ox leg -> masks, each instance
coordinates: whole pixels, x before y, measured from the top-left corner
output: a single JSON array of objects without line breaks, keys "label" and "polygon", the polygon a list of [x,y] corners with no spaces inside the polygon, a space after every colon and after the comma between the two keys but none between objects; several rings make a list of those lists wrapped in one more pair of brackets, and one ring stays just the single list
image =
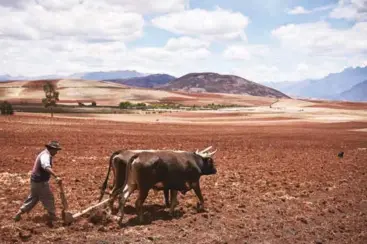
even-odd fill
[{"label": "ox leg", "polygon": [[144,189],[140,189],[139,191],[139,195],[135,203],[135,205],[137,212],[140,224],[141,222],[142,224],[144,220],[143,215],[143,204],[148,195],[148,190]]},{"label": "ox leg", "polygon": [[169,189],[164,189],[164,193],[165,203],[166,207],[170,207],[169,194]]},{"label": "ox leg", "polygon": [[200,212],[204,210],[204,201],[201,191],[199,182],[196,182],[192,183],[192,186],[199,200],[198,204],[197,205],[197,210]]},{"label": "ox leg", "polygon": [[114,209],[114,203],[116,199],[117,195],[116,193],[112,193],[110,197],[109,206],[110,210],[112,215],[115,215],[118,211],[118,209]]},{"label": "ox leg", "polygon": [[118,223],[121,225],[123,217],[124,217],[124,208],[126,201],[128,198],[133,192],[136,188],[137,188],[135,184],[132,185],[128,184],[124,187],[124,189],[122,193],[122,197],[120,199],[120,204],[119,202],[120,210],[120,218]]},{"label": "ox leg", "polygon": [[177,195],[178,191],[176,190],[171,190],[171,196],[170,203],[171,201],[170,208],[170,213],[173,218],[174,214],[174,210],[175,208],[178,204],[179,203],[177,199]]}]

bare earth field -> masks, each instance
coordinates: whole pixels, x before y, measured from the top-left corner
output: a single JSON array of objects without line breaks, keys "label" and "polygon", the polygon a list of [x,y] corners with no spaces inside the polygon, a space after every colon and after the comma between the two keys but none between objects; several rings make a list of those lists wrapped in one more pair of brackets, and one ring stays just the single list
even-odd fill
[{"label": "bare earth field", "polygon": [[[220,112],[218,116],[213,116],[214,112],[178,114],[173,113],[132,117],[100,117],[92,115],[83,118],[72,118],[68,115],[57,114],[52,120],[46,115],[18,114],[10,117],[0,116],[0,243],[15,243],[25,241],[34,243],[232,243],[367,243],[367,126],[365,111],[333,110],[322,111],[318,108],[292,109],[289,105],[286,112],[275,108],[279,112],[269,113],[262,108],[252,111]],[[179,197],[178,216],[172,219],[164,207],[163,193],[151,191],[145,204],[145,224],[137,224],[134,206],[135,194],[130,198],[122,227],[101,210],[86,216],[69,226],[63,226],[61,219],[51,228],[45,225],[43,208],[40,204],[28,215],[24,215],[20,222],[14,223],[11,219],[27,196],[29,188],[29,175],[36,155],[51,138],[59,140],[64,149],[55,157],[54,168],[63,178],[70,211],[76,212],[89,206],[97,201],[99,190],[107,171],[109,157],[113,151],[120,149],[172,149],[191,150],[202,149],[209,145],[219,150],[214,157],[218,171],[216,175],[201,177],[202,190],[206,203],[206,213],[196,213],[195,206],[197,201],[193,191]],[[61,203],[55,183],[52,178],[51,183],[55,196],[59,215],[61,210]],[[339,151],[345,151],[344,158],[337,158]],[[233,122],[224,124],[223,119]]]}]

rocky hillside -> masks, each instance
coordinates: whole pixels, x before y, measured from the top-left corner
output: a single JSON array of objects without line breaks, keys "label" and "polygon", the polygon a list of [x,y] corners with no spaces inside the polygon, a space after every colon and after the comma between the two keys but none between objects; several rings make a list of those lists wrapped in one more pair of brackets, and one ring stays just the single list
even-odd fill
[{"label": "rocky hillside", "polygon": [[272,88],[267,87],[263,85],[250,81],[240,77],[232,75],[223,75],[215,73],[190,73],[159,87],[161,89],[176,91],[197,92],[225,93],[249,95],[267,97],[285,98],[289,98],[288,96]]}]

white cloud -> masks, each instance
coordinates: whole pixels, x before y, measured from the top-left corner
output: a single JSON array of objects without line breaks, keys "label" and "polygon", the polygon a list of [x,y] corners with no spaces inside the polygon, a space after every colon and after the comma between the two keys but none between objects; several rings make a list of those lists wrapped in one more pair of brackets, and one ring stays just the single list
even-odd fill
[{"label": "white cloud", "polygon": [[236,45],[231,45],[226,48],[223,54],[223,55],[226,59],[233,60],[249,60],[253,58],[260,57],[265,57],[270,51],[269,47],[265,45],[244,45],[238,44]]},{"label": "white cloud", "polygon": [[67,11],[58,11],[54,12],[46,9],[39,5],[34,4],[32,5],[27,5],[25,9],[18,9],[10,11],[6,8],[0,6],[0,38],[28,39],[49,39],[78,38],[88,40],[119,40],[130,41],[139,38],[143,33],[144,20],[142,16],[135,13],[123,12],[118,8],[105,5],[96,6],[92,5],[76,4]]},{"label": "white cloud", "polygon": [[166,45],[162,48],[153,47],[145,48],[138,48],[134,51],[139,55],[137,56],[146,57],[153,60],[161,60],[159,61],[166,60],[164,61],[170,60],[174,61],[176,59],[180,60],[181,59],[203,59],[207,58],[210,54],[210,52],[207,48],[209,47],[209,43],[207,42],[192,38],[186,37],[179,38],[172,38],[167,41]]},{"label": "white cloud", "polygon": [[297,70],[295,71],[300,72],[307,72],[309,70],[309,66],[307,64],[303,63],[299,63],[297,66]]},{"label": "white cloud", "polygon": [[271,66],[261,64],[253,65],[247,65],[249,64],[239,67],[235,68],[231,71],[235,74],[251,81],[257,82],[274,80],[274,76],[275,78],[279,72],[279,68],[274,65],[269,65]]},{"label": "white cloud", "polygon": [[109,3],[116,4],[123,6],[126,10],[139,13],[166,13],[171,12],[182,11],[188,8],[189,6],[189,0],[153,0],[155,1],[149,0],[105,0]]},{"label": "white cloud", "polygon": [[209,40],[218,39],[225,40],[239,38],[245,39],[246,37],[244,31],[249,22],[248,18],[240,13],[217,8],[216,10],[212,11],[198,9],[188,10],[176,13],[173,13],[157,17],[152,20],[153,25],[159,28],[169,31],[173,33],[194,36],[198,36],[202,38],[211,39]]},{"label": "white cloud", "polygon": [[298,24],[290,24],[279,27],[272,31],[274,41],[279,41],[266,45],[259,45],[241,44],[231,45],[226,48],[222,54],[228,61],[235,60],[237,62],[231,62],[232,67],[227,66],[233,73],[256,82],[273,81],[277,82],[282,81],[290,81],[321,78],[331,73],[339,72],[347,67],[366,66],[367,46],[367,22],[360,22],[347,29],[340,29],[332,28],[330,24],[326,22],[314,22],[316,23]]},{"label": "white cloud", "polygon": [[310,10],[306,10],[305,8],[301,6],[298,6],[292,9],[288,10],[287,9],[287,13],[292,15],[305,14],[311,13],[311,11]]},{"label": "white cloud", "polygon": [[0,4],[7,7],[20,8],[24,8],[27,6],[36,4],[48,10],[53,11],[60,11],[67,10],[72,8],[76,5],[86,5],[90,6],[93,5],[95,6],[108,5],[121,8],[125,12],[132,12],[144,14],[155,13],[166,13],[178,11],[183,11],[189,7],[189,0],[125,0],[61,0],[1,0]]},{"label": "white cloud", "polygon": [[367,0],[339,0],[338,6],[330,13],[330,18],[343,19],[361,21],[367,21]]},{"label": "white cloud", "polygon": [[125,45],[121,42],[109,42],[107,46],[105,43],[91,43],[68,40],[26,40],[0,40],[0,50],[4,50],[0,54],[0,60],[4,61],[0,64],[1,70],[5,71],[13,75],[44,75],[52,73],[62,74],[66,74],[88,70],[97,70],[109,68],[118,68],[121,60],[127,52]]},{"label": "white cloud", "polygon": [[185,37],[176,38],[172,38],[168,40],[166,46],[164,47],[168,50],[187,49],[205,48],[209,48],[210,44],[211,43],[207,41],[183,36]]},{"label": "white cloud", "polygon": [[[184,37],[177,39],[170,39],[164,47],[158,47],[127,49],[123,42],[93,43],[75,40],[0,40],[0,58],[0,70],[13,75],[25,75],[32,76],[45,75],[53,73],[62,74],[68,74],[76,72],[108,70],[137,69],[141,72],[166,72],[176,75],[181,75],[188,72],[205,68],[207,58],[211,55],[210,51],[206,48],[206,44],[201,45],[191,45],[196,41],[200,44],[200,40]],[[169,43],[180,43],[180,45],[173,46]],[[186,45],[182,40],[191,40]]]},{"label": "white cloud", "polygon": [[272,35],[276,37],[281,42],[283,46],[293,50],[298,50],[310,55],[326,55],[339,56],[349,54],[357,54],[363,52],[367,52],[367,42],[365,41],[367,38],[367,22],[362,22],[355,24],[352,28],[343,30],[330,28],[332,27],[326,22],[315,22],[317,23],[297,24],[291,24],[280,27],[272,31]]},{"label": "white cloud", "polygon": [[310,13],[312,13],[324,11],[332,9],[336,5],[327,5],[318,7],[315,8],[310,10],[306,9],[305,8],[301,6],[297,6],[292,9],[287,9],[286,12],[287,13],[291,15],[312,14]]}]

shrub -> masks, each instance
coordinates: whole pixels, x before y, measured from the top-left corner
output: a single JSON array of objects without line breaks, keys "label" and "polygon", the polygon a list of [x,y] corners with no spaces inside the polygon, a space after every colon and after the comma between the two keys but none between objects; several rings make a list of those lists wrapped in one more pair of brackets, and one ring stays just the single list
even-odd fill
[{"label": "shrub", "polygon": [[4,102],[0,104],[0,111],[2,115],[13,115],[14,113],[12,105],[9,102],[5,101]]},{"label": "shrub", "polygon": [[122,109],[127,109],[132,107],[132,104],[128,101],[124,102],[122,102],[119,104],[119,108]]}]

